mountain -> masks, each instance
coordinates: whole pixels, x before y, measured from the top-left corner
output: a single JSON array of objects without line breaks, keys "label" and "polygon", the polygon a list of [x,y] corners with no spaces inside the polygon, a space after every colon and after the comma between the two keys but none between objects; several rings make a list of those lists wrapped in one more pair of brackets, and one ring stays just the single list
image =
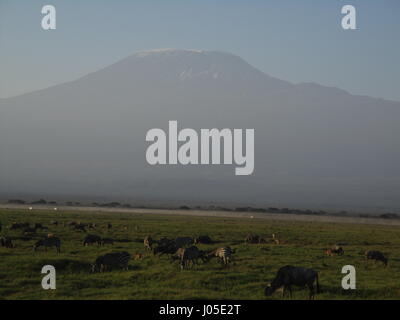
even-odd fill
[{"label": "mountain", "polygon": [[[112,65],[71,82],[16,97],[0,100],[0,193],[95,195],[129,199],[177,200],[182,202],[203,201],[295,206],[328,207],[399,208],[400,188],[400,102],[352,95],[342,90],[311,83],[294,84],[274,78],[256,69],[240,58],[229,53],[192,50],[161,49],[136,53]],[[150,166],[145,161],[147,131],[153,128],[168,129],[168,120],[178,120],[179,128],[255,128],[255,170],[252,176],[234,176],[234,166]]]}]

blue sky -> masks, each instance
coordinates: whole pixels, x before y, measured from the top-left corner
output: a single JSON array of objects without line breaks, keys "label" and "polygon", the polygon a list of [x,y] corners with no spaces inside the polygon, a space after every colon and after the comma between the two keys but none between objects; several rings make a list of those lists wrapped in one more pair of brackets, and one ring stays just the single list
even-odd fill
[{"label": "blue sky", "polygon": [[[96,0],[50,0],[44,1],[0,0],[0,97],[7,97],[72,80],[117,61],[139,50],[161,48],[176,48],[226,51],[240,56],[255,67],[273,76],[293,82],[314,82],[344,89],[352,93],[385,98],[400,101],[400,0],[359,0],[355,1],[329,0],[262,0],[154,0],[150,1]],[[357,30],[345,31],[341,28],[341,6],[352,3],[357,9]],[[57,30],[45,31],[41,29],[41,7],[47,4],[53,4],[57,10]]]}]

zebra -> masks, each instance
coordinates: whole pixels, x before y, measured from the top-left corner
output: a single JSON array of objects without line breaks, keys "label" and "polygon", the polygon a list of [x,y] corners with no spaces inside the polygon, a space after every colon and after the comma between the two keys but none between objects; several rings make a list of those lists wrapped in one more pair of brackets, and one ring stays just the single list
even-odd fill
[{"label": "zebra", "polygon": [[33,250],[36,251],[38,247],[42,246],[46,249],[44,250],[47,251],[47,247],[52,247],[52,246],[56,247],[57,254],[61,252],[61,240],[57,237],[49,237],[41,240],[38,240],[33,247]]},{"label": "zebra", "polygon": [[272,283],[265,288],[265,295],[269,296],[275,292],[278,288],[283,287],[283,298],[288,289],[290,298],[292,297],[292,291],[291,286],[294,285],[298,286],[303,287],[307,286],[310,290],[309,295],[309,300],[313,299],[315,295],[314,286],[314,282],[316,282],[316,293],[320,293],[319,284],[318,273],[312,269],[309,269],[301,267],[296,267],[288,265],[279,269],[275,278]]},{"label": "zebra", "polygon": [[212,251],[207,254],[208,259],[215,257],[219,258],[225,266],[229,264],[231,260],[232,255],[234,252],[228,245],[227,247],[223,247],[216,249]]},{"label": "zebra", "polygon": [[143,244],[144,242],[144,247],[149,250],[152,250],[153,242],[153,238],[152,240],[151,236],[146,236],[144,239]]},{"label": "zebra", "polygon": [[365,258],[367,261],[371,259],[372,260],[379,261],[383,262],[384,266],[386,267],[388,263],[388,258],[384,256],[384,255],[382,252],[378,251],[366,251],[365,254]]},{"label": "zebra", "polygon": [[97,235],[93,235],[89,234],[84,238],[83,245],[86,246],[91,245],[89,244],[97,243],[97,244],[99,247],[102,243],[102,239],[101,237]]},{"label": "zebra", "polygon": [[91,267],[91,271],[94,273],[95,272],[103,272],[109,270],[111,270],[111,268],[116,266],[121,268],[125,270],[128,270],[128,265],[130,258],[131,260],[131,256],[128,252],[122,251],[123,252],[119,252],[109,253],[98,257]]}]

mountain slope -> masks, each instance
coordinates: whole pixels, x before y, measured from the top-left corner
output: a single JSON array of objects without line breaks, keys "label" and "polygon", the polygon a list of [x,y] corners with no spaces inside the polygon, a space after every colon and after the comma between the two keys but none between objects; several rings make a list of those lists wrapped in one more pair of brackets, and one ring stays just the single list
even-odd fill
[{"label": "mountain slope", "polygon": [[[341,90],[308,83],[295,85],[269,76],[257,70],[240,58],[227,53],[189,50],[162,49],[137,53],[119,62],[69,83],[0,101],[0,192],[24,192],[102,195],[164,199],[229,201],[255,203],[327,206],[331,205],[396,207],[400,192],[400,145],[399,138],[400,103],[353,95]],[[146,132],[153,127],[167,129],[168,120],[178,120],[179,127],[202,128],[254,128],[256,133],[255,174],[247,177],[234,177],[234,166],[150,166],[145,162]]]}]

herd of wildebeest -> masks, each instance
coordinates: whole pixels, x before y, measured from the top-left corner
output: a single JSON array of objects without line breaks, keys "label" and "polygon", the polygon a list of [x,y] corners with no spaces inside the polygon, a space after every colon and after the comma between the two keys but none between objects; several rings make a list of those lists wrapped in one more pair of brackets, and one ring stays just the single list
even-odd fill
[{"label": "herd of wildebeest", "polygon": [[[164,237],[157,240],[148,235],[143,240],[145,250],[156,255],[169,255],[172,261],[178,261],[181,269],[188,269],[199,263],[207,263],[213,258],[219,259],[224,267],[228,267],[235,254],[235,250],[228,246],[219,247],[209,251],[200,250],[196,245],[203,244],[209,245],[215,243],[208,235],[202,235],[194,238],[190,237],[180,237],[173,239]],[[309,298],[313,299],[320,290],[318,272],[313,269],[287,265],[280,268],[271,284],[265,288],[265,296],[272,295],[278,288],[283,288],[282,294],[284,298],[287,291],[292,298],[292,286],[307,287],[309,291]],[[128,271],[128,264],[131,259],[139,260],[143,258],[143,253],[138,253],[131,254],[125,251],[107,253],[98,257],[91,266],[90,272],[101,272],[110,271],[114,268],[121,268]],[[88,230],[95,231],[98,226],[93,223],[84,223],[73,221],[62,224],[56,221],[51,221],[51,226],[62,226],[85,232],[82,244],[84,246],[96,245],[98,246],[113,245],[115,240],[111,238],[104,237],[94,234],[88,234]],[[57,253],[61,253],[61,239],[52,233],[48,233],[45,237],[35,242],[32,247],[34,251],[42,246],[46,252],[49,247],[54,247]],[[25,235],[35,234],[37,230],[48,231],[49,228],[40,223],[31,224],[26,222],[19,223],[15,222],[8,226],[8,230],[19,230]],[[270,242],[276,244],[281,244],[275,233],[268,240],[254,234],[248,234],[244,241],[248,244],[257,244]],[[388,259],[382,252],[374,250],[365,251],[365,259],[381,262],[386,267],[388,263]],[[343,245],[335,244],[324,252],[329,256],[344,255]],[[12,238],[3,235],[0,239],[0,246],[8,248],[15,248]],[[104,226],[109,230],[113,228],[112,223],[108,223]],[[0,232],[4,229],[0,221]]]}]

